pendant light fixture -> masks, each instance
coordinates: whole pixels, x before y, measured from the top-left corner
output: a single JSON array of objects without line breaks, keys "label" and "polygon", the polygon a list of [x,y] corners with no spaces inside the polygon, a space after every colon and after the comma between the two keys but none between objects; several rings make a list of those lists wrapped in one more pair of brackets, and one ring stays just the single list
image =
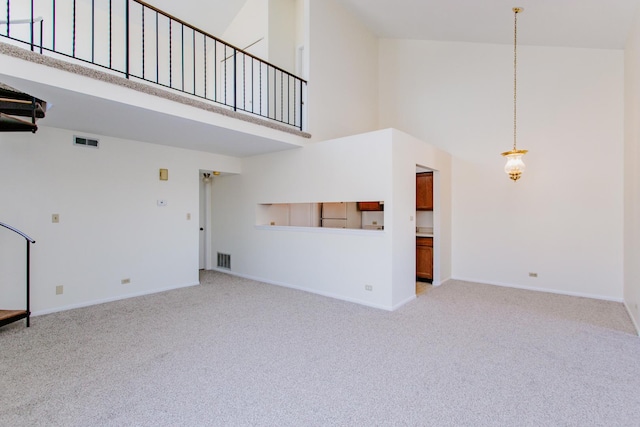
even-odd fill
[{"label": "pendant light fixture", "polygon": [[525,165],[521,158],[529,151],[525,150],[518,150],[517,147],[517,68],[517,14],[522,12],[523,8],[516,7],[512,9],[514,13],[514,75],[513,106],[513,124],[514,128],[513,133],[513,149],[501,154],[508,159],[504,169],[511,179],[515,182],[520,178],[525,169]]}]

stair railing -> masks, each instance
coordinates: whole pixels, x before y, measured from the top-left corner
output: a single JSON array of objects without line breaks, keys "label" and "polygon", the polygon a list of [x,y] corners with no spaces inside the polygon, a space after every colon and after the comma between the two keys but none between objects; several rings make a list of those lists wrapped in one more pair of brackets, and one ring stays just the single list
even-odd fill
[{"label": "stair railing", "polygon": [[[40,0],[36,2],[20,0],[0,0],[0,10],[6,4],[6,18],[0,26],[0,36],[29,44],[32,51],[37,42],[34,35],[34,23],[40,22],[41,31],[39,43],[41,54],[44,50],[109,69],[129,79],[133,78],[148,82],[221,104],[233,110],[255,115],[303,130],[303,112],[307,81],[248,52],[232,45],[184,21],[140,0]],[[12,23],[31,23],[29,33],[12,27]]]},{"label": "stair railing", "polygon": [[24,238],[26,242],[26,312],[13,317],[13,318],[0,324],[1,327],[5,324],[25,318],[26,320],[26,326],[29,327],[30,325],[30,257],[30,245],[35,244],[35,240],[33,239],[23,232],[15,228],[4,223],[0,222],[0,226],[10,230],[18,234]]}]

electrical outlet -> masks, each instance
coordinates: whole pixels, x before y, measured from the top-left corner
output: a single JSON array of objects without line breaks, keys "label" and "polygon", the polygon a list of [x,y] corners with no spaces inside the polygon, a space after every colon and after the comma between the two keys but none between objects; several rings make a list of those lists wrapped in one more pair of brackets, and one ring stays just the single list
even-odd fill
[{"label": "electrical outlet", "polygon": [[372,225],[377,225],[377,221],[372,221]]},{"label": "electrical outlet", "polygon": [[529,272],[529,277],[536,278],[538,277],[538,274],[534,272]]},{"label": "electrical outlet", "polygon": [[62,295],[64,290],[63,287],[63,285],[57,285],[55,291],[56,295]]},{"label": "electrical outlet", "polygon": [[131,278],[123,278],[125,279],[121,279],[121,284],[129,284],[131,280],[129,279]]},{"label": "electrical outlet", "polygon": [[52,223],[59,223],[60,219],[60,218],[59,214],[52,214]]},{"label": "electrical outlet", "polygon": [[365,285],[365,290],[368,291],[372,291],[373,289],[372,285]]},{"label": "electrical outlet", "polygon": [[273,221],[271,221],[270,224],[271,226],[275,226],[275,222]]}]

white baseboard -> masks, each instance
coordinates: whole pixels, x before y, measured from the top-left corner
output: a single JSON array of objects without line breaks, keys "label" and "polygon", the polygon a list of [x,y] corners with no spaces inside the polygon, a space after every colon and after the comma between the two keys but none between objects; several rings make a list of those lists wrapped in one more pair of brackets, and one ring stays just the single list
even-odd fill
[{"label": "white baseboard", "polygon": [[214,268],[211,270],[247,279],[269,284],[302,291],[311,293],[335,299],[358,304],[374,308],[388,311],[392,311],[408,302],[408,301],[403,302],[393,307],[372,303],[368,301],[347,297],[340,295],[331,293],[289,284],[284,282],[275,281],[259,277],[244,274],[228,270],[226,269]]},{"label": "white baseboard", "polygon": [[492,282],[470,278],[455,277],[450,280],[457,280],[476,283],[496,286],[519,289],[563,295],[572,296],[595,299],[616,302],[623,302],[622,298],[609,297],[600,295],[577,292],[559,290],[544,288],[527,286],[504,283],[496,282]]},{"label": "white baseboard", "polygon": [[48,309],[36,311],[31,313],[31,317],[38,316],[85,307],[111,302],[126,299],[147,295],[173,290],[193,286],[199,285],[201,282],[192,282],[194,283],[189,283],[165,288],[157,289],[122,295],[101,299],[84,302]]},{"label": "white baseboard", "polygon": [[450,280],[451,280],[451,278],[450,276],[444,279],[439,280],[441,281],[435,281],[431,284],[436,287],[441,285],[445,283]]},{"label": "white baseboard", "polygon": [[410,302],[416,299],[416,295],[413,295],[402,301],[399,303],[394,305],[391,309],[391,311],[394,311],[405,305]]},{"label": "white baseboard", "polygon": [[640,337],[640,328],[628,305],[626,301],[623,301],[624,306],[636,330],[636,332]]}]

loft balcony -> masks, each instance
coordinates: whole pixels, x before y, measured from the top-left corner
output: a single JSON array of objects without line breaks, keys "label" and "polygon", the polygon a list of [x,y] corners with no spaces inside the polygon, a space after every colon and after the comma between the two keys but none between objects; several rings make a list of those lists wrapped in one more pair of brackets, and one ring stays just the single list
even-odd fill
[{"label": "loft balcony", "polygon": [[52,126],[238,156],[246,156],[301,146],[309,135],[305,133],[305,111],[306,81],[288,72],[154,7],[138,0],[5,0],[0,2],[0,33],[0,55],[4,55],[0,69],[0,81],[47,102],[52,109],[40,123]]}]

